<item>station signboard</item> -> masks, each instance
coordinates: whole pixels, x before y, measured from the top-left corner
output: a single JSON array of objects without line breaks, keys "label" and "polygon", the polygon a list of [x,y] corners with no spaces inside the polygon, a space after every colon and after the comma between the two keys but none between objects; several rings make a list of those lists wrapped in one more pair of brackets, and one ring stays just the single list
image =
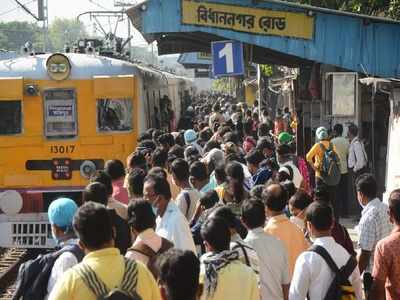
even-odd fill
[{"label": "station signboard", "polygon": [[227,29],[234,31],[263,35],[271,35],[307,39],[313,39],[314,31],[314,16],[310,16],[303,12],[283,11],[234,5],[230,5],[203,1],[181,0],[181,16],[182,24]]}]

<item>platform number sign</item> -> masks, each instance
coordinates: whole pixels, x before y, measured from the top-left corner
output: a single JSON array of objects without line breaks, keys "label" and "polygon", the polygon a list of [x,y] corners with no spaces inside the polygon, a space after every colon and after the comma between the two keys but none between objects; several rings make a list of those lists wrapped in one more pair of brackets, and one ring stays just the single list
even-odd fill
[{"label": "platform number sign", "polygon": [[243,43],[236,41],[218,41],[212,43],[213,70],[213,75],[216,77],[228,76],[243,75],[244,73]]}]

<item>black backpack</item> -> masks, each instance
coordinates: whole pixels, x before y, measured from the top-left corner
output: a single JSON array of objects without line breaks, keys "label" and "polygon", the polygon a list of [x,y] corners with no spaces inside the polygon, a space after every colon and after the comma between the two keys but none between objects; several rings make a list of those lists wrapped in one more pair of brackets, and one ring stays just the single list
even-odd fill
[{"label": "black backpack", "polygon": [[95,295],[97,300],[142,300],[142,298],[138,295],[136,291],[138,280],[138,276],[137,263],[133,260],[131,260],[124,258],[125,262],[125,270],[123,278],[121,283],[119,287],[109,290],[106,285],[97,275],[87,264],[81,264],[79,268],[77,268],[77,272],[82,279],[84,283]]},{"label": "black backpack", "polygon": [[357,266],[357,262],[355,258],[351,255],[346,264],[339,269],[326,249],[321,246],[313,245],[308,251],[314,252],[320,255],[328,265],[335,275],[333,280],[329,287],[327,292],[323,300],[356,300],[355,292],[353,287],[349,281],[348,278],[352,273]]},{"label": "black backpack", "polygon": [[68,245],[58,251],[39,256],[35,259],[30,260],[24,263],[20,266],[16,283],[16,289],[12,299],[17,300],[17,299],[28,300],[43,300],[47,294],[47,287],[53,266],[55,262],[61,254],[68,252],[72,253],[76,257],[79,263],[83,258],[84,254],[81,248],[77,245]]}]

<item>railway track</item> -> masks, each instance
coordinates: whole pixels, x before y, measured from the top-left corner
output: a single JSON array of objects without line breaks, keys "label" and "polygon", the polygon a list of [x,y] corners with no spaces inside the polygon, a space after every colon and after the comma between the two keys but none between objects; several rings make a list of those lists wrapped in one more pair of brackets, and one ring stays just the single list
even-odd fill
[{"label": "railway track", "polygon": [[26,249],[12,248],[8,249],[2,248],[0,250],[0,300],[7,299],[11,299],[14,291],[15,286],[15,282],[20,264],[29,258],[29,251]]}]

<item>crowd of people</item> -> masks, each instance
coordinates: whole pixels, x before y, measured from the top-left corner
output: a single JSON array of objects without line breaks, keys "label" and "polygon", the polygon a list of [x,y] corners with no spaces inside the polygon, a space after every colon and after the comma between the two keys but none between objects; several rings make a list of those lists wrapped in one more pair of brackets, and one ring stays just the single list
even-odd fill
[{"label": "crowd of people", "polygon": [[[296,154],[297,117],[286,108],[278,111],[273,119],[266,110],[259,111],[258,105],[235,104],[222,97],[199,98],[188,108],[185,129],[178,132],[163,132],[158,129],[150,129],[140,135],[135,151],[124,162],[117,160],[106,161],[104,170],[95,172],[83,193],[83,204],[79,207],[69,198],[60,198],[51,203],[48,212],[54,238],[61,249],[68,248],[59,255],[52,268],[45,299],[98,299],[107,295],[126,295],[122,299],[207,300],[229,299],[270,300],[277,299],[304,300],[338,299],[340,290],[352,299],[400,299],[400,261],[396,255],[400,245],[400,190],[393,191],[386,206],[378,197],[377,181],[367,170],[367,156],[354,123],[348,127],[349,139],[343,136],[343,125],[336,124],[331,135],[323,126],[316,130],[316,143],[304,158]],[[354,185],[362,212],[358,227],[358,254],[345,227],[339,224],[346,198],[348,168],[358,175]],[[333,172],[337,166],[339,174]]]}]

